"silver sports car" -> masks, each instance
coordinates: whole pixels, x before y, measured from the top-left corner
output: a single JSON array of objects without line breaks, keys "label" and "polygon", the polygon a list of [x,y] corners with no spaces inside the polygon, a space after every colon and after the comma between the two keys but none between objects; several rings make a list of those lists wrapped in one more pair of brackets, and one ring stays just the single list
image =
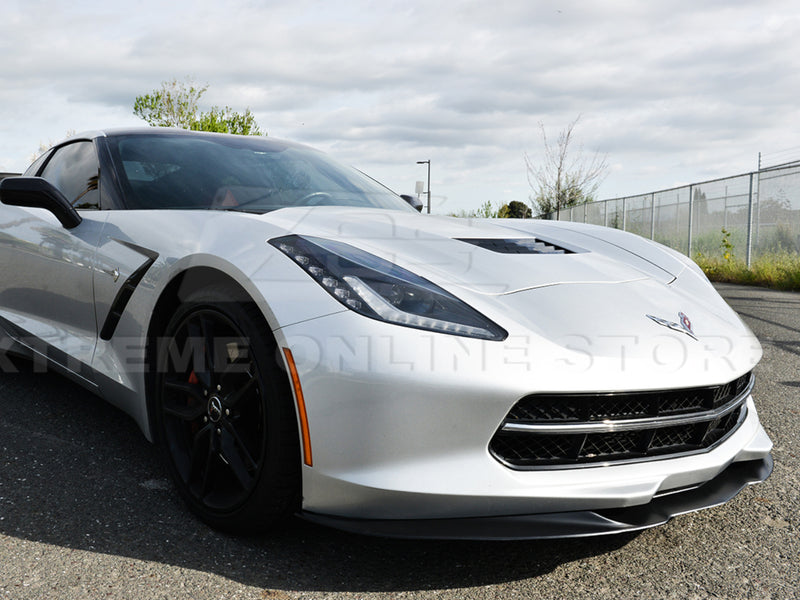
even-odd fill
[{"label": "silver sports car", "polygon": [[420,215],[412,198],[400,197],[354,169],[344,167],[308,147],[276,140],[149,128],[88,133],[71,138],[45,153],[23,175],[0,181],[0,349],[46,363],[130,414],[148,438],[162,447],[177,490],[197,516],[214,526],[234,531],[268,529],[296,513],[314,521],[354,531],[391,536],[498,539],[576,536],[635,530],[662,523],[676,515],[722,503],[772,471],[771,442],[760,425],[751,392],[761,350],[757,340],[689,259],[663,246],[617,230],[569,223],[529,220],[472,220]]}]

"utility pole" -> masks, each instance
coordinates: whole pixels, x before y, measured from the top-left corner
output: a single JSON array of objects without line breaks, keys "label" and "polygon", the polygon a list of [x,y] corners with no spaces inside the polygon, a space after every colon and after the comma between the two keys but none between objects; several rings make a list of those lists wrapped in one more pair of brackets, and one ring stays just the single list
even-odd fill
[{"label": "utility pole", "polygon": [[431,163],[430,159],[425,161],[417,161],[417,164],[427,164],[427,214],[430,214],[431,208],[431,200],[430,177],[430,171]]}]

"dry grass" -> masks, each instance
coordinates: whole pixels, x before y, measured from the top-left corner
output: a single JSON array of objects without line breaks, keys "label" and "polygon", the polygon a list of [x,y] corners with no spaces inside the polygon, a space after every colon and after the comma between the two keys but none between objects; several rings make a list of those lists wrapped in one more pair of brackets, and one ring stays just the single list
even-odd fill
[{"label": "dry grass", "polygon": [[752,261],[750,269],[746,266],[745,262],[730,255],[719,257],[710,257],[698,254],[694,257],[696,261],[711,281],[760,286],[783,290],[789,290],[800,291],[800,254],[787,252],[782,252],[762,255]]}]

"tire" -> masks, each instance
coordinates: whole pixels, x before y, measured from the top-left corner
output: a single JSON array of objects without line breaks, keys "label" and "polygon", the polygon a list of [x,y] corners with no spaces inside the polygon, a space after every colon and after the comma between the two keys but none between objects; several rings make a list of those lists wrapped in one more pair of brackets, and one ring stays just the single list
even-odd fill
[{"label": "tire", "polygon": [[292,397],[286,374],[279,363],[276,344],[260,312],[253,303],[231,300],[237,296],[229,286],[216,286],[193,293],[175,312],[158,344],[153,407],[158,440],[167,460],[168,468],[180,494],[194,513],[211,526],[230,532],[260,532],[281,524],[300,507],[300,455],[297,424]]}]

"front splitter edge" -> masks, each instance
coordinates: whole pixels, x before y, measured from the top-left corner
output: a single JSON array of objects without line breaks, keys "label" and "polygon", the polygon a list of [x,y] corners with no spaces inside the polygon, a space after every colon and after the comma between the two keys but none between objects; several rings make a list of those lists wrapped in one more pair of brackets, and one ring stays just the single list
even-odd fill
[{"label": "front splitter edge", "polygon": [[304,511],[298,515],[311,522],[359,534],[396,538],[454,540],[508,540],[565,538],[613,534],[640,530],[663,524],[676,516],[720,505],[731,499],[747,486],[764,481],[773,470],[773,459],[769,455],[763,459],[733,463],[715,478],[696,488],[655,498],[647,504],[617,509],[488,517],[441,519],[390,520],[359,519],[330,516]]}]

